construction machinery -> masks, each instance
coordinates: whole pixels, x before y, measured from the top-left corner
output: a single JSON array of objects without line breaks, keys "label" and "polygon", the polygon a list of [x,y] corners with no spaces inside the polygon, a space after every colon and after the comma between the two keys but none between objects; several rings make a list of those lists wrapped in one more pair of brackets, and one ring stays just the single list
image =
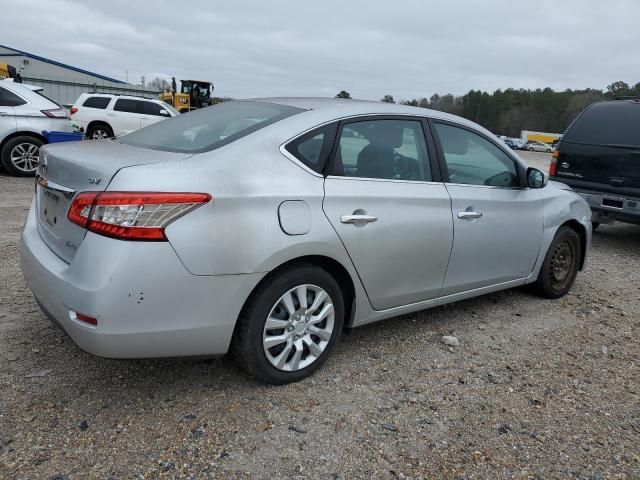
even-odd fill
[{"label": "construction machinery", "polygon": [[171,105],[180,112],[183,113],[196,109],[205,107],[217,102],[212,98],[212,94],[214,87],[212,82],[192,80],[180,80],[181,86],[180,91],[178,92],[175,78],[172,78],[171,91],[160,92],[160,99],[165,102]]},{"label": "construction machinery", "polygon": [[14,80],[14,82],[21,83],[22,80],[20,75],[14,67],[6,63],[0,63],[0,80],[10,78]]}]

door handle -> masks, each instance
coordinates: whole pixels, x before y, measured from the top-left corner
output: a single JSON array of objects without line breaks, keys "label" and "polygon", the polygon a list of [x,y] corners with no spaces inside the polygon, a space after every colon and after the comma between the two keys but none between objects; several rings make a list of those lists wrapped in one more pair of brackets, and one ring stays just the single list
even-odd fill
[{"label": "door handle", "polygon": [[10,115],[6,112],[0,112],[0,116],[7,116]]},{"label": "door handle", "polygon": [[372,215],[358,214],[353,214],[351,215],[345,215],[341,216],[341,222],[345,224],[356,224],[371,223],[377,221],[377,217]]},{"label": "door handle", "polygon": [[467,220],[472,219],[476,219],[482,217],[482,212],[468,211],[462,211],[457,214],[458,218]]}]

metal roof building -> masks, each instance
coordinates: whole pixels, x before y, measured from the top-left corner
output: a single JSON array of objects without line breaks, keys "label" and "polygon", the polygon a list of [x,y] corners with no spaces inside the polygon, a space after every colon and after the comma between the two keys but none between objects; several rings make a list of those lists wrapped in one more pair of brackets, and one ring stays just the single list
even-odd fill
[{"label": "metal roof building", "polygon": [[83,92],[94,92],[154,97],[158,96],[158,91],[137,85],[132,85],[120,80],[112,78],[59,62],[6,46],[0,45],[0,62],[8,64],[16,68],[25,83],[43,87],[44,94],[61,105],[71,105]]}]

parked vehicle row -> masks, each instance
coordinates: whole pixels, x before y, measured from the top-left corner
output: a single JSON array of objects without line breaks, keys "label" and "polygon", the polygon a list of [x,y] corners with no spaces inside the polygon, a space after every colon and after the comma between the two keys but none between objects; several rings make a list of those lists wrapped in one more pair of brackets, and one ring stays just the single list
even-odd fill
[{"label": "parked vehicle row", "polygon": [[528,283],[540,295],[554,299],[566,295],[583,265],[591,242],[591,213],[585,200],[563,184],[552,182],[541,171],[528,167],[491,133],[470,121],[440,112],[380,102],[285,98],[228,102],[169,119],[108,142],[74,142],[43,147],[34,200],[22,236],[23,273],[43,311],[66,331],[83,350],[105,357],[132,358],[224,355],[230,348],[247,371],[270,383],[294,382],[311,374],[327,359],[345,326],[351,327]]}]

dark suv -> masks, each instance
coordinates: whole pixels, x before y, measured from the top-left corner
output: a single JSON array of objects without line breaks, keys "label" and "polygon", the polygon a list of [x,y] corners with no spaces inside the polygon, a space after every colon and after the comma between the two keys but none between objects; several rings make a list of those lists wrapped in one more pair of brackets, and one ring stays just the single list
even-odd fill
[{"label": "dark suv", "polygon": [[554,153],[549,173],[553,180],[562,182],[570,186],[587,200],[593,212],[592,221],[595,228],[601,223],[611,223],[616,220],[629,223],[640,224],[640,98],[625,98],[595,103],[583,111],[568,128]]}]

